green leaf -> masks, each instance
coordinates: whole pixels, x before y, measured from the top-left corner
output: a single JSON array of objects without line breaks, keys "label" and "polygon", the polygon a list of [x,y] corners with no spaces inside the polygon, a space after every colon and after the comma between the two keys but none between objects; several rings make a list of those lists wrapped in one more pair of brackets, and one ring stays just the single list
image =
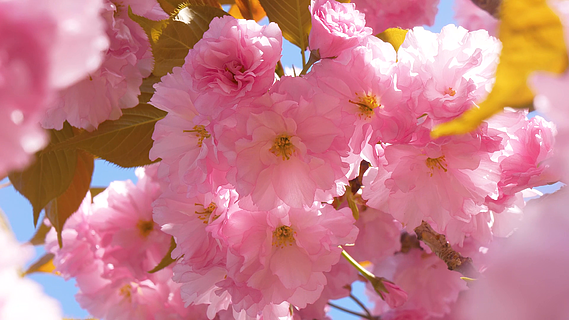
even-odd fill
[{"label": "green leaf", "polygon": [[184,60],[189,51],[202,37],[204,32],[209,29],[209,24],[216,16],[217,18],[228,14],[220,8],[209,6],[191,4],[177,11],[176,15],[166,20],[159,21],[155,21],[133,14],[129,7],[129,17],[140,25],[144,29],[150,40],[153,55],[155,63],[153,73],[160,77],[170,72],[173,68],[184,64]]},{"label": "green leaf", "polygon": [[282,31],[283,37],[292,43],[296,45],[303,51],[308,47],[308,37],[311,27],[311,15],[308,8],[310,4],[310,0],[291,0],[287,1],[279,0],[259,0],[270,21],[277,23]]},{"label": "green leaf", "polygon": [[34,235],[28,242],[29,243],[35,246],[39,245],[43,245],[45,242],[45,238],[47,234],[51,229],[51,226],[45,225],[47,224],[42,223],[36,231]]},{"label": "green leaf", "polygon": [[106,121],[99,125],[99,129],[92,132],[83,132],[69,140],[60,143],[53,146],[53,150],[78,148],[89,152],[98,157],[122,167],[132,167],[141,166],[153,163],[149,158],[149,152],[153,144],[152,135],[154,131],[154,126],[157,121],[164,118],[167,113],[148,104],[140,104],[133,108],[123,110],[123,114],[118,120]]},{"label": "green leaf", "polygon": [[175,258],[174,260],[171,256],[172,251],[176,248],[176,243],[174,237],[172,237],[170,247],[167,253],[164,257],[156,267],[149,271],[149,273],[154,273],[159,271],[165,268],[177,260]]},{"label": "green leaf", "polygon": [[[41,210],[52,200],[64,193],[70,185],[74,175],[77,162],[77,151],[72,149],[63,149],[65,150],[40,151],[35,156],[35,162],[24,171],[10,173],[9,178],[15,189],[30,201],[33,207],[34,225],[38,225],[37,224]],[[48,148],[58,143],[69,139],[74,136],[72,127],[66,121],[61,131],[50,130],[51,140]]]},{"label": "green leaf", "polygon": [[34,273],[40,272],[47,273],[53,273],[55,269],[55,267],[53,263],[54,254],[52,253],[47,253],[40,258],[29,267],[24,273],[24,275],[28,275]]},{"label": "green leaf", "polygon": [[89,189],[94,168],[94,159],[92,155],[80,150],[77,153],[77,163],[73,179],[66,191],[61,195],[49,202],[45,209],[46,211],[46,215],[57,232],[59,246],[62,247],[62,242],[61,233],[66,221],[72,214],[78,210]]}]

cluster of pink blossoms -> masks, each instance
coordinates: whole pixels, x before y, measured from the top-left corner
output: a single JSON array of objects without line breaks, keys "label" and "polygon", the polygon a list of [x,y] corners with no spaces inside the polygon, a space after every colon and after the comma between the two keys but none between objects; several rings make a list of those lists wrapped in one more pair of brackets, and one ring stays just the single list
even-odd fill
[{"label": "cluster of pink blossoms", "polygon": [[95,317],[109,319],[186,319],[189,314],[204,314],[204,310],[197,308],[184,308],[180,294],[180,286],[172,281],[172,266],[168,267],[154,273],[149,273],[167,253],[170,246],[170,236],[162,232],[152,219],[152,202],[158,197],[160,186],[151,176],[157,169],[149,166],[146,170],[138,169],[137,174],[139,181],[135,186],[131,181],[115,181],[104,191],[93,198],[88,194],[78,211],[68,220],[62,233],[62,248],[59,247],[55,230],[50,231],[46,239],[46,250],[55,254],[54,263],[58,272],[66,279],[75,278],[79,291],[76,298],[80,305]]},{"label": "cluster of pink blossoms", "polygon": [[[316,62],[305,76],[275,78],[273,70],[280,57],[282,38],[277,25],[260,26],[253,22],[226,17],[214,19],[201,41],[189,52],[184,65],[162,78],[150,103],[169,114],[157,123],[150,157],[162,159],[157,172],[163,191],[154,204],[154,220],[176,239],[174,280],[182,284],[182,298],[187,305],[207,305],[209,318],[229,312],[235,316],[279,318],[291,317],[290,307],[298,311],[291,316],[325,317],[325,301],[349,294],[340,288],[354,280],[352,275],[339,267],[340,245],[356,243],[347,250],[358,260],[372,262],[380,274],[395,282],[393,293],[385,297],[388,307],[378,305],[376,312],[390,317],[397,312],[413,312],[427,318],[447,315],[465,285],[432,255],[416,249],[389,262],[401,248],[399,240],[402,225],[410,231],[426,220],[453,244],[487,244],[496,236],[507,236],[516,228],[523,202],[522,191],[558,180],[550,171],[554,126],[539,117],[528,119],[526,112],[509,110],[466,135],[432,139],[429,133],[435,125],[454,119],[483,99],[492,87],[500,43],[485,31],[472,31],[448,25],[438,35],[417,27],[409,32],[399,51],[375,37],[354,5],[328,1],[313,1],[310,48],[326,58]],[[345,192],[348,181],[356,177],[361,160],[372,164],[364,176],[361,196],[366,202],[355,225],[349,208],[332,208],[332,200]],[[408,282],[412,273],[446,284],[433,303],[425,293],[433,284]],[[392,263],[401,264],[395,272],[381,266]],[[399,286],[409,292],[398,295]]]}]

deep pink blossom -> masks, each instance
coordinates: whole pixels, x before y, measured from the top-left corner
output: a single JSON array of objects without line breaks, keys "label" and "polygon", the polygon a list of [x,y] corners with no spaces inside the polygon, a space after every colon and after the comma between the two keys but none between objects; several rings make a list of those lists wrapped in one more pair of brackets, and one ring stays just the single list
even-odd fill
[{"label": "deep pink blossom", "polygon": [[384,285],[388,291],[387,293],[382,292],[383,298],[388,305],[392,308],[398,308],[406,302],[408,297],[407,293],[398,286],[391,282],[387,281],[383,281]]},{"label": "deep pink blossom", "polygon": [[393,28],[397,27],[407,29],[423,25],[433,25],[438,9],[439,0],[402,0],[398,1],[386,0],[354,0],[356,7],[359,11],[364,13],[366,17],[367,25],[373,29],[374,34],[380,33],[389,28]]},{"label": "deep pink blossom", "polygon": [[348,50],[358,45],[361,40],[372,35],[372,29],[365,26],[366,23],[364,15],[355,9],[355,5],[350,3],[340,3],[336,1],[324,0],[312,0],[310,6],[312,26],[310,31],[309,40],[309,46],[311,50],[318,50],[320,58],[329,58],[338,57],[344,50]]},{"label": "deep pink blossom", "polygon": [[275,67],[281,56],[282,44],[282,38],[281,31],[274,22],[262,27],[252,20],[236,19],[230,16],[215,18],[211,21],[209,30],[205,32],[202,38],[189,52],[183,67],[191,77],[191,88],[193,92],[192,101],[200,113],[216,118],[226,108],[230,108],[242,98],[260,96],[270,88],[274,81],[274,73]]}]

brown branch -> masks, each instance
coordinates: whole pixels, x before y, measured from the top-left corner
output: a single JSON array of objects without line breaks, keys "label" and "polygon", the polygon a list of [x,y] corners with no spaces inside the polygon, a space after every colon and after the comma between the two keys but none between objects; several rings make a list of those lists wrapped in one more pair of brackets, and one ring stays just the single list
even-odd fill
[{"label": "brown branch", "polygon": [[463,275],[470,278],[478,278],[479,274],[477,270],[474,266],[471,258],[462,256],[461,254],[452,249],[445,236],[436,232],[427,222],[423,221],[421,225],[415,228],[415,232],[419,240],[420,240],[427,244],[434,253],[447,264],[449,270],[453,270],[459,272]]},{"label": "brown branch", "polygon": [[471,0],[473,4],[474,4],[491,15],[497,19],[499,19],[500,12],[500,8],[502,1],[503,0]]}]

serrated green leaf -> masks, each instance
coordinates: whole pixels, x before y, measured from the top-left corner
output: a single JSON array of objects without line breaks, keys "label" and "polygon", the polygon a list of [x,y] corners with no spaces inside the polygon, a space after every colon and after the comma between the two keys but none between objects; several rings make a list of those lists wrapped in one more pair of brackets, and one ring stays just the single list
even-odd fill
[{"label": "serrated green leaf", "polygon": [[46,225],[45,223],[41,223],[34,235],[28,242],[29,243],[35,246],[39,245],[43,245],[45,242],[45,238],[47,234],[51,229],[51,226]]},{"label": "serrated green leaf", "polygon": [[308,37],[311,27],[311,15],[308,8],[310,4],[310,0],[290,0],[286,1],[280,0],[259,0],[270,21],[278,24],[282,32],[284,38],[296,45],[303,51],[308,47]]},{"label": "serrated green leaf", "polygon": [[198,5],[189,5],[177,11],[176,15],[166,20],[159,21],[155,21],[133,14],[129,7],[129,14],[130,18],[139,24],[144,29],[150,40],[153,56],[155,62],[153,74],[160,77],[170,72],[173,68],[184,64],[184,60],[189,51],[202,37],[204,32],[208,30],[210,21],[217,18],[228,14],[220,8],[210,6]]},{"label": "serrated green leaf", "polygon": [[86,152],[79,150],[77,153],[77,163],[72,182],[64,193],[49,202],[45,209],[47,217],[57,232],[59,246],[62,247],[62,242],[61,233],[65,223],[72,214],[77,211],[89,189],[94,168],[94,159],[92,155]]},{"label": "serrated green leaf", "polygon": [[[77,151],[73,149],[63,149],[65,150],[40,151],[35,156],[35,162],[24,171],[10,173],[9,178],[15,189],[28,199],[33,208],[34,225],[38,225],[37,224],[41,210],[52,200],[64,193],[71,183],[75,172],[77,161]],[[63,141],[70,139],[74,136],[72,127],[66,121],[61,131],[49,130],[51,138],[48,148]]]},{"label": "serrated green leaf", "polygon": [[164,118],[167,113],[148,104],[140,104],[133,108],[123,110],[123,114],[118,120],[106,121],[99,125],[98,130],[91,132],[84,132],[68,140],[53,146],[53,150],[78,148],[88,152],[98,157],[122,167],[134,167],[141,166],[153,163],[149,158],[149,152],[153,144],[152,135],[154,131],[154,126],[157,121]]},{"label": "serrated green leaf", "polygon": [[154,273],[159,271],[165,268],[171,264],[176,261],[176,260],[171,257],[172,250],[173,251],[176,247],[176,243],[174,237],[172,237],[170,247],[168,251],[164,257],[156,267],[149,271],[149,273]]},{"label": "serrated green leaf", "polygon": [[24,273],[24,275],[28,275],[34,273],[40,272],[47,273],[53,273],[55,269],[55,267],[53,263],[54,254],[52,253],[47,253],[40,258],[29,267]]}]

